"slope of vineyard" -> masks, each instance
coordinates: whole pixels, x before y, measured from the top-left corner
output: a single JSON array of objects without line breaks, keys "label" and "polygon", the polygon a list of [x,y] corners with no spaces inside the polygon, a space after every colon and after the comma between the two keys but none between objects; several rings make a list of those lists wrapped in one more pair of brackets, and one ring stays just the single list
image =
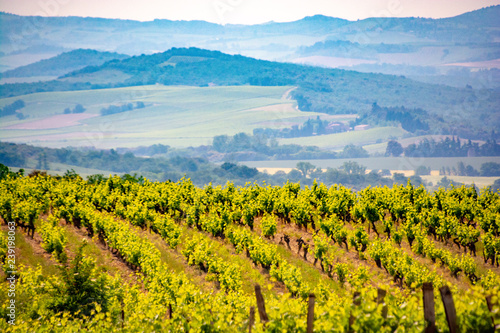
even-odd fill
[{"label": "slope of vineyard", "polygon": [[[77,176],[57,177],[39,175],[31,177],[8,178],[0,181],[0,215],[2,219],[0,254],[4,277],[15,276],[15,296],[10,296],[11,279],[0,284],[0,329],[11,331],[163,331],[228,332],[253,331],[306,331],[309,295],[315,294],[314,327],[315,332],[384,331],[424,331],[425,325],[421,287],[430,281],[436,290],[448,285],[453,293],[459,326],[462,331],[493,332],[495,323],[500,325],[500,267],[500,196],[487,189],[478,194],[473,187],[463,187],[429,193],[423,187],[403,186],[367,188],[357,192],[339,185],[328,188],[315,182],[310,188],[288,182],[280,187],[257,184],[196,187],[186,178],[178,182],[136,182],[115,176],[95,184]],[[262,286],[269,321],[256,318],[253,327],[249,308],[256,306],[254,284]],[[439,292],[435,292],[436,325],[442,331],[448,331],[447,320]],[[10,325],[11,303],[15,302],[15,325]],[[377,290],[384,289],[388,294],[381,300]],[[16,243],[14,254],[8,241]]]}]

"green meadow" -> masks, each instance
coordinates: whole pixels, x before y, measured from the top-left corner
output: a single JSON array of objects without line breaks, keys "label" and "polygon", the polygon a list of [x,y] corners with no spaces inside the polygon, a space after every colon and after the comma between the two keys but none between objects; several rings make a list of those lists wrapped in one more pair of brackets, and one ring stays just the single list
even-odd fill
[{"label": "green meadow", "polygon": [[[198,87],[154,85],[82,91],[38,93],[0,100],[0,108],[21,98],[27,105],[20,111],[29,118],[20,121],[14,116],[4,117],[0,125],[0,140],[21,143],[25,143],[56,148],[70,146],[94,146],[98,148],[131,147],[161,143],[175,147],[196,146],[210,144],[214,136],[224,134],[233,135],[239,132],[252,133],[253,128],[264,127],[278,128],[301,122],[305,119],[323,114],[311,112],[301,112],[295,106],[295,102],[287,99],[287,91],[293,87],[230,86]],[[84,114],[94,117],[79,120],[75,123],[69,125],[59,122],[66,107],[72,109],[79,103],[86,109]],[[105,116],[100,115],[101,109],[114,105],[119,105],[141,102],[147,107]],[[59,119],[49,128],[36,128],[36,123],[45,120]],[[63,115],[64,119],[71,119],[80,115]]]},{"label": "green meadow", "polygon": [[319,146],[317,147],[337,150],[342,150],[347,144],[362,145],[366,145],[375,144],[381,141],[386,141],[392,139],[399,139],[407,132],[399,127],[379,127],[361,131],[353,131],[331,134],[306,137],[292,138],[280,139],[279,144],[295,144],[307,146]]}]

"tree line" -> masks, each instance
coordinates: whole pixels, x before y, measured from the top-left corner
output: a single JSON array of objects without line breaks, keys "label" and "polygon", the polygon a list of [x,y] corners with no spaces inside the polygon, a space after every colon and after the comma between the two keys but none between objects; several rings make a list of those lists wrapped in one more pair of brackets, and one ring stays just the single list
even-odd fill
[{"label": "tree line", "polygon": [[495,156],[500,156],[500,145],[494,140],[488,140],[482,144],[469,140],[463,144],[459,137],[448,137],[439,141],[426,138],[415,144],[411,144],[404,148],[400,143],[394,140],[389,141],[384,155],[397,157],[403,154],[407,157],[452,157]]},{"label": "tree line", "polygon": [[[347,163],[340,169],[330,169],[324,171],[314,166],[298,169],[293,169],[287,173],[281,171],[271,175],[260,172],[255,168],[251,168],[231,162],[226,162],[221,165],[214,164],[203,158],[182,156],[147,158],[136,157],[130,152],[120,154],[115,150],[85,150],[42,148],[23,144],[17,144],[0,142],[0,163],[10,167],[29,168],[36,164],[36,168],[42,170],[51,170],[53,163],[65,164],[69,167],[82,167],[100,170],[104,172],[124,174],[124,177],[142,176],[156,181],[177,181],[185,177],[190,178],[197,186],[203,186],[208,183],[221,184],[231,181],[238,185],[243,185],[248,182],[258,182],[265,181],[270,184],[280,185],[289,181],[300,181],[303,185],[312,184],[315,178],[329,185],[340,183],[359,188],[370,185],[392,185],[394,181],[406,184],[407,178],[397,174],[394,179],[383,177],[386,173],[375,171],[365,174],[366,168],[354,162]],[[93,177],[97,179],[105,179],[105,174]],[[419,185],[422,181],[414,178],[415,185]],[[345,150],[353,149],[349,147]]]},{"label": "tree line", "polygon": [[352,144],[346,145],[341,152],[336,152],[323,150],[315,146],[303,146],[295,144],[279,144],[275,137],[271,136],[265,131],[260,131],[256,130],[253,135],[242,133],[238,133],[232,136],[224,135],[215,136],[212,143],[212,149],[220,153],[224,153],[232,159],[243,161],[244,160],[265,160],[269,159],[282,160],[290,159],[295,160],[320,159],[353,158],[360,158],[369,156],[368,152],[363,148]]},{"label": "tree line", "polygon": [[350,127],[340,122],[331,123],[330,121],[321,119],[318,115],[315,119],[310,118],[301,125],[294,125],[290,127],[277,129],[267,128],[257,128],[253,130],[253,135],[264,135],[268,137],[285,138],[306,137],[316,135],[321,135],[348,131]]},{"label": "tree line", "polygon": [[11,103],[0,109],[0,117],[4,117],[12,115],[16,115],[19,119],[24,119],[25,117],[22,113],[18,112],[20,110],[25,107],[25,102],[22,100],[16,100],[15,102]]},{"label": "tree line", "polygon": [[106,108],[102,108],[100,111],[101,115],[103,116],[115,114],[133,110],[136,109],[141,109],[145,107],[145,103],[141,101],[137,101],[135,105],[131,103],[124,104],[117,106],[119,105],[111,105]]}]

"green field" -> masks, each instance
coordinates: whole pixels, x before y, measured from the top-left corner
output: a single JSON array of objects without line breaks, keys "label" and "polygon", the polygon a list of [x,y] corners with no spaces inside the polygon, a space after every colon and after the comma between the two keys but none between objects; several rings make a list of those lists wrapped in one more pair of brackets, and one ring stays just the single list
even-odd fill
[{"label": "green field", "polygon": [[[338,168],[348,161],[354,161],[370,170],[381,170],[385,169],[392,170],[414,170],[421,165],[432,168],[430,170],[438,170],[444,167],[457,167],[457,163],[461,161],[466,165],[470,165],[479,170],[482,164],[488,162],[493,162],[500,163],[500,157],[458,157],[422,158],[392,157],[373,157],[369,158],[347,159],[309,160],[304,160],[324,169],[329,168]],[[299,161],[297,160],[282,160],[278,161],[258,161],[240,162],[250,167],[263,168],[294,168]]]},{"label": "green field", "polygon": [[[294,102],[286,98],[286,92],[292,87],[231,86],[227,87],[191,87],[157,85],[84,91],[39,93],[0,100],[0,108],[19,99],[24,100],[27,106],[20,111],[29,118],[20,121],[14,116],[4,117],[0,126],[0,140],[19,143],[25,143],[56,148],[70,146],[94,146],[98,148],[131,147],[161,143],[175,147],[196,146],[210,144],[214,136],[224,134],[233,135],[239,132],[251,133],[254,128],[262,127],[279,128],[292,123],[299,123],[305,119],[323,114],[308,112],[302,112],[296,109]],[[82,104],[86,109],[85,113],[96,117],[81,120],[72,126],[56,125],[49,129],[13,129],[8,127],[22,124],[33,127],[33,122],[64,114],[64,108],[73,108],[77,104]],[[100,116],[100,110],[111,105],[120,105],[142,101],[147,107],[112,115]],[[63,115],[69,118],[77,115]]]},{"label": "green field", "polygon": [[340,133],[314,136],[309,137],[289,138],[279,140],[279,144],[296,144],[308,146],[317,146],[323,148],[338,150],[342,150],[347,144],[364,145],[374,144],[379,141],[395,138],[400,138],[407,132],[399,127],[379,127],[361,131],[352,131]]}]

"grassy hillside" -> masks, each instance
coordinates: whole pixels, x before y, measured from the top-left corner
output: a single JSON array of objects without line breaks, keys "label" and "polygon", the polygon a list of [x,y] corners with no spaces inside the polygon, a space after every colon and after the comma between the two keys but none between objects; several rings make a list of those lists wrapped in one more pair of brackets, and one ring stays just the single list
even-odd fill
[{"label": "grassy hillside", "polygon": [[367,145],[372,144],[378,141],[385,141],[391,138],[400,138],[407,132],[402,129],[397,127],[380,127],[378,128],[374,128],[362,131],[352,131],[340,133],[307,137],[279,139],[280,144],[296,144],[308,146],[316,146],[323,148],[338,150],[342,150],[347,144],[362,145]]},{"label": "grassy hillside", "polygon": [[1,92],[2,97],[15,96],[41,91],[75,90],[159,84],[200,86],[223,85],[298,86],[291,94],[297,101],[300,110],[335,114],[356,113],[360,114],[370,112],[374,103],[382,107],[404,107],[404,110],[422,109],[434,117],[440,117],[446,121],[439,124],[433,121],[428,124],[432,133],[453,134],[471,138],[490,136],[492,130],[500,126],[497,109],[500,102],[500,95],[493,90],[462,89],[416,82],[403,77],[377,74],[370,74],[334,69],[328,69],[258,60],[237,55],[233,56],[214,51],[192,48],[188,49],[172,49],[166,52],[133,57],[119,61],[111,61],[101,66],[85,68],[67,75],[59,80],[40,83],[3,85]]},{"label": "grassy hillside", "polygon": [[[0,100],[0,108],[18,99],[25,100],[26,106],[21,110],[27,118],[21,121],[14,116],[2,117],[0,140],[4,141],[30,143],[50,147],[81,146],[95,146],[99,148],[130,147],[160,143],[176,147],[196,146],[210,144],[214,136],[223,134],[232,135],[241,132],[251,133],[254,128],[263,126],[277,128],[288,122],[303,122],[304,117],[315,117],[320,114],[299,111],[294,108],[294,102],[285,98],[289,86],[271,87],[245,86],[227,87],[179,87],[156,85],[135,87],[81,91],[39,93]],[[114,105],[118,106],[143,101],[145,108],[104,116],[100,114],[101,109]],[[81,104],[86,110],[81,114],[62,114],[66,108],[73,108],[77,104]]]},{"label": "grassy hillside", "polygon": [[99,52],[94,50],[84,49],[79,49],[63,53],[55,57],[39,61],[34,63],[1,73],[0,78],[29,77],[60,76],[73,71],[89,66],[97,66],[114,59],[124,59],[129,56],[126,55],[108,52]]}]

